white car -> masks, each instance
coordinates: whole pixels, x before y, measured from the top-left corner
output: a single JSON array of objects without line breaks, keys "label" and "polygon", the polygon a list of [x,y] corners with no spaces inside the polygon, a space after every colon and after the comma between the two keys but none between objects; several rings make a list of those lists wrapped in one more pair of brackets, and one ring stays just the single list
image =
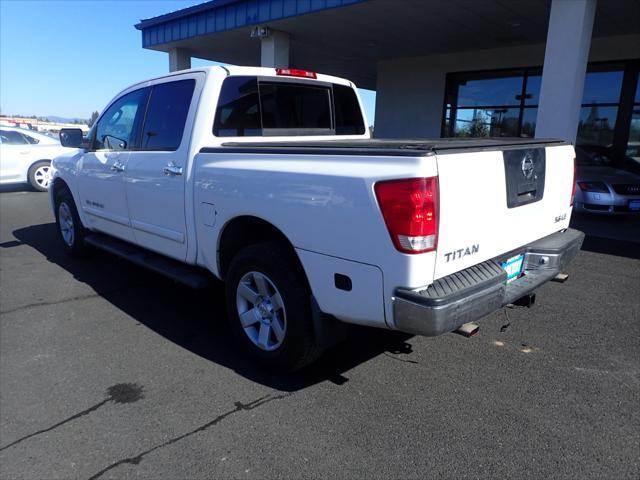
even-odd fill
[{"label": "white car", "polygon": [[25,129],[1,126],[0,131],[0,184],[21,183],[27,182],[35,189],[39,191],[46,191],[50,181],[51,159],[74,149],[62,147],[57,139]]}]

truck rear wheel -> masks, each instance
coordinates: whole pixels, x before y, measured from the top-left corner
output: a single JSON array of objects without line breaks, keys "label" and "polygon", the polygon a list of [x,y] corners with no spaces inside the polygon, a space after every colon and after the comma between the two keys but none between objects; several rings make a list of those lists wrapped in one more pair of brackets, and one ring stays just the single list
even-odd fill
[{"label": "truck rear wheel", "polygon": [[244,248],[235,257],[231,263],[226,281],[226,298],[228,315],[232,330],[241,348],[263,365],[287,371],[298,370],[318,358],[323,351],[316,344],[311,316],[310,295],[303,273],[286,250],[276,243],[267,243]]}]

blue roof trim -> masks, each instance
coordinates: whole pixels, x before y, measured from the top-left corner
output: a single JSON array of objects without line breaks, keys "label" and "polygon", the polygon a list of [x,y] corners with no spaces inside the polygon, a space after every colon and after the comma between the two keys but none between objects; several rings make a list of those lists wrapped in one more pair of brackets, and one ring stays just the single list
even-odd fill
[{"label": "blue roof trim", "polygon": [[142,21],[134,27],[142,31],[142,47],[147,48],[162,44],[258,24],[364,2],[369,0],[215,0],[205,3]]}]

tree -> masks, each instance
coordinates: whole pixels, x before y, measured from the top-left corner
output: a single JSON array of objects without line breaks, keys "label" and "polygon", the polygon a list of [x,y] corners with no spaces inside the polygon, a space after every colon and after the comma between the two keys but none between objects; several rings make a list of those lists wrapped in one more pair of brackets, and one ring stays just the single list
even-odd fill
[{"label": "tree", "polygon": [[99,115],[99,112],[97,111],[93,111],[87,123],[89,127],[90,128],[91,128],[97,119]]}]

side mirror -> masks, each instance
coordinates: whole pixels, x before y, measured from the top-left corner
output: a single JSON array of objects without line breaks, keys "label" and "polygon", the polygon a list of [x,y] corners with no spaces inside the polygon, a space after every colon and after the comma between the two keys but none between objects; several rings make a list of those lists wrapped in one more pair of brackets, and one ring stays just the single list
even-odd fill
[{"label": "side mirror", "polygon": [[83,133],[81,129],[77,128],[62,128],[59,134],[61,145],[65,147],[74,148],[80,148],[83,144]]},{"label": "side mirror", "polygon": [[111,150],[122,150],[126,149],[127,145],[126,141],[117,137],[110,135],[104,135],[103,140],[104,148]]}]

